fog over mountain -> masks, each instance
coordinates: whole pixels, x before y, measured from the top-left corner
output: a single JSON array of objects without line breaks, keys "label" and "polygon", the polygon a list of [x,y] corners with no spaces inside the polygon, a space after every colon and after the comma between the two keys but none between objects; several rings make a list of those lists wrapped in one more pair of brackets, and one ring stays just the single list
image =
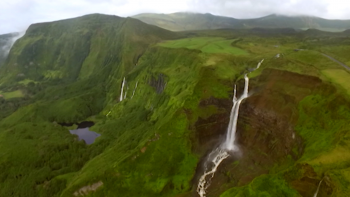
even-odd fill
[{"label": "fog over mountain", "polygon": [[255,18],[265,16],[271,14],[294,15],[308,15],[331,19],[350,19],[350,14],[348,11],[350,7],[350,2],[343,0],[311,0],[307,1],[297,0],[288,0],[284,1],[272,0],[261,0],[257,1],[247,0],[172,0],[165,1],[155,0],[146,1],[138,0],[130,0],[126,1],[120,0],[76,0],[72,1],[64,0],[51,1],[39,0],[18,0],[14,1],[9,1],[1,3],[0,10],[0,34],[23,31],[31,24],[33,23],[63,19],[79,16],[92,13],[101,13],[122,16],[131,16],[142,13],[169,13],[186,11],[190,12],[207,13],[238,18]]},{"label": "fog over mountain", "polygon": [[0,36],[0,67],[5,60],[10,51],[11,48],[17,39],[18,39],[24,35],[24,32],[20,32],[22,33],[12,33],[1,35]]}]

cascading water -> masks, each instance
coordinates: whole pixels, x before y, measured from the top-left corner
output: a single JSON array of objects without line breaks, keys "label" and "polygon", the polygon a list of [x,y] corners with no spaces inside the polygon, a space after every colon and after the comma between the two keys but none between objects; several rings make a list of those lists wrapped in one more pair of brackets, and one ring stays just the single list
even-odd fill
[{"label": "cascading water", "polygon": [[133,93],[131,98],[133,98],[134,95],[138,85],[138,80],[133,91]]},{"label": "cascading water", "polygon": [[318,187],[313,197],[317,197],[320,187],[322,183],[323,179],[319,182],[319,183]]},{"label": "cascading water", "polygon": [[[233,106],[231,110],[230,116],[230,120],[229,125],[227,130],[227,134],[225,143],[222,146],[222,148],[228,150],[233,151],[237,149],[234,143],[235,143],[235,137],[237,125],[238,116],[239,112],[240,105],[243,100],[248,97],[248,93],[249,79],[247,75],[247,74],[244,76],[245,80],[245,85],[243,94],[237,101],[236,95],[235,96],[234,94],[233,102]],[[236,85],[234,91],[236,93]]]},{"label": "cascading water", "polygon": [[[245,83],[244,90],[242,96],[237,100],[237,89],[236,84],[234,88],[233,105],[230,115],[230,121],[227,130],[226,140],[223,143],[223,144],[210,153],[205,164],[205,169],[204,174],[200,177],[199,182],[197,187],[197,191],[200,197],[205,197],[206,193],[206,189],[210,186],[210,182],[214,175],[217,169],[221,162],[230,156],[230,152],[238,151],[238,147],[235,144],[235,137],[238,117],[240,105],[243,100],[248,97],[249,83],[249,79],[246,73],[244,77]],[[264,60],[261,60],[258,64],[255,70],[259,68]]]},{"label": "cascading water", "polygon": [[123,99],[123,94],[124,96],[123,91],[125,83],[125,76],[122,83],[122,85],[120,97],[120,103]]},{"label": "cascading water", "polygon": [[127,90],[125,92],[124,99],[126,99],[127,93],[129,89],[129,86],[127,86]]}]

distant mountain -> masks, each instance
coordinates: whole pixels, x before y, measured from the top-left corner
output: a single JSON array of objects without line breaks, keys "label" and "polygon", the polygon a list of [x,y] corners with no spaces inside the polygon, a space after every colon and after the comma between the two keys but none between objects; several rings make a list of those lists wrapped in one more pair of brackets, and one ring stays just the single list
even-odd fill
[{"label": "distant mountain", "polygon": [[178,12],[180,13],[166,14],[153,14],[149,13],[136,15],[132,17],[142,21],[146,23],[154,25],[170,30],[175,31],[198,30],[212,29],[231,28],[242,28],[244,27],[241,21],[237,19],[227,17],[217,16],[209,14],[204,14],[190,13]]},{"label": "distant mountain", "polygon": [[237,19],[228,17],[218,16],[210,14],[190,13],[178,12],[180,13],[166,14],[151,14],[149,13],[132,16],[146,23],[158,26],[170,30],[175,31],[198,30],[233,28],[253,28],[257,27],[266,28],[283,28],[308,29],[317,29],[325,31],[334,31],[339,32],[350,28],[350,20],[329,20],[321,18],[308,16],[286,16],[274,14],[259,18],[253,19]]},{"label": "distant mountain", "polygon": [[2,65],[6,58],[13,43],[15,37],[16,37],[20,34],[16,33],[8,33],[10,34],[6,34],[0,35],[0,66]]}]

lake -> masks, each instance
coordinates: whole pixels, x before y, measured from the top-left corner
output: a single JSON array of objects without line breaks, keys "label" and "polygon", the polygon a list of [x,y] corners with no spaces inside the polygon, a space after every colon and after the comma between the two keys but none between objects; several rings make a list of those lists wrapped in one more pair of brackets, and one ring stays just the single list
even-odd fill
[{"label": "lake", "polygon": [[79,124],[77,129],[73,130],[69,130],[71,134],[77,135],[79,139],[80,140],[84,140],[87,145],[88,145],[92,144],[95,140],[96,138],[100,136],[101,135],[97,133],[89,130],[89,127],[95,125],[92,123],[91,125],[91,122],[83,122]]}]

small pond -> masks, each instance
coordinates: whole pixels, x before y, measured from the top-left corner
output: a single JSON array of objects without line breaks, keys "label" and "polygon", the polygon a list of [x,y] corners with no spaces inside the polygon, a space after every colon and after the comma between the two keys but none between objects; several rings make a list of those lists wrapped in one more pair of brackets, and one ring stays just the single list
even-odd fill
[{"label": "small pond", "polygon": [[[86,121],[76,124],[78,125],[78,128],[74,130],[69,130],[71,134],[77,135],[79,139],[80,140],[84,140],[87,145],[88,145],[92,144],[95,140],[96,138],[100,136],[101,135],[93,131],[90,131],[89,128],[90,127],[94,125],[94,123],[90,121]],[[65,126],[72,126],[74,123],[59,123],[60,125]]]}]

